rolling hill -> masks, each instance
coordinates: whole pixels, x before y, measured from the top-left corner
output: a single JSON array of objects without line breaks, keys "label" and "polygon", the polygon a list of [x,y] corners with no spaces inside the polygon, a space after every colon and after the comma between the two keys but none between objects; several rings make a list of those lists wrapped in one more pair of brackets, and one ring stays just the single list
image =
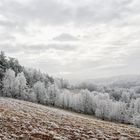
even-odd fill
[{"label": "rolling hill", "polygon": [[122,124],[103,121],[88,115],[83,115],[76,113],[56,108],[48,107],[41,105],[36,104],[29,102],[18,100],[7,98],[2,98],[1,96],[0,101],[0,139],[3,140],[79,140],[111,140],[140,140],[140,129],[130,125],[126,125]]}]

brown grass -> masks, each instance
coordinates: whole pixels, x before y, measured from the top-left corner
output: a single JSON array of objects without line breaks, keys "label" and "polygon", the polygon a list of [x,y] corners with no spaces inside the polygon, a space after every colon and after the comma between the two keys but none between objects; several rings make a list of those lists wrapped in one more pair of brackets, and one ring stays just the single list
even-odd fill
[{"label": "brown grass", "polygon": [[72,140],[98,140],[140,140],[140,129],[137,128],[133,126],[128,125],[120,124],[104,121],[101,120],[76,113],[74,113],[63,110],[47,107],[28,102],[11,99],[5,98],[0,98],[0,139],[5,140],[12,140],[10,139],[17,140]]}]

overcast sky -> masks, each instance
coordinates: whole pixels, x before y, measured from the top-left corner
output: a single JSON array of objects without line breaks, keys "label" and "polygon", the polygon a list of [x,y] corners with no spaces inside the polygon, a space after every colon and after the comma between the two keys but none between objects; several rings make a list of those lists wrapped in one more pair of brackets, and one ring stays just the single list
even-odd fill
[{"label": "overcast sky", "polygon": [[6,55],[17,58],[22,65],[36,68],[48,73],[53,76],[62,77],[69,79],[88,79],[126,74],[140,74],[140,0],[0,0],[0,50],[5,51]]}]

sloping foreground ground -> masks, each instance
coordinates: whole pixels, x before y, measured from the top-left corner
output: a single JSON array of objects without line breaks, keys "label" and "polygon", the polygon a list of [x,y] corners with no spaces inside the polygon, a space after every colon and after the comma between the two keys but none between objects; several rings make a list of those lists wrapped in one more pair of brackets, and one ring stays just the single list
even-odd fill
[{"label": "sloping foreground ground", "polygon": [[87,139],[94,140],[98,140],[96,139],[103,140],[140,140],[140,129],[128,125],[118,124],[113,123],[99,120],[95,118],[89,117],[85,115],[81,115],[76,113],[73,113],[59,109],[52,108],[43,106],[28,102],[5,98],[0,98],[0,139],[5,140],[89,140]]}]

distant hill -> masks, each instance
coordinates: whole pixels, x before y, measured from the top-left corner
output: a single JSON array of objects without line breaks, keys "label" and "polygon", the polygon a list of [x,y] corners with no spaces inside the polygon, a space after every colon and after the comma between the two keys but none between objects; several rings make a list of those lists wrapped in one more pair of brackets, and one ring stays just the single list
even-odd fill
[{"label": "distant hill", "polygon": [[140,75],[121,75],[112,77],[107,78],[93,79],[84,80],[86,81],[84,82],[91,83],[102,85],[109,85],[107,86],[111,85],[109,86],[120,87],[129,88],[135,86],[140,86]]}]

